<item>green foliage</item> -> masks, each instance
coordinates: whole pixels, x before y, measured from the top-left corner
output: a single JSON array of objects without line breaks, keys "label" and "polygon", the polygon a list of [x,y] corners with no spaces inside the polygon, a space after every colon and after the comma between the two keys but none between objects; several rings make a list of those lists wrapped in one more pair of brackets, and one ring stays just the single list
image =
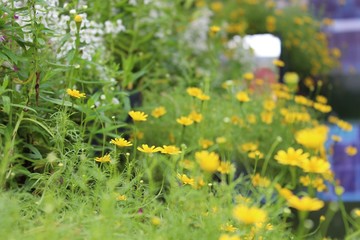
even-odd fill
[{"label": "green foliage", "polygon": [[[130,1],[124,0],[94,1],[53,1],[31,0],[25,2],[1,0],[0,12],[0,216],[2,223],[0,234],[4,239],[113,239],[117,238],[136,239],[226,239],[230,236],[253,239],[283,239],[326,236],[327,224],[319,224],[312,234],[303,224],[305,215],[299,214],[300,223],[298,227],[293,224],[295,215],[288,207],[296,208],[278,194],[279,186],[288,188],[296,196],[316,197],[316,188],[301,185],[299,178],[305,176],[326,181],[330,188],[337,185],[330,173],[308,173],[299,165],[290,167],[275,161],[274,157],[279,151],[294,147],[319,158],[325,158],[325,148],[313,149],[293,137],[298,130],[318,127],[330,107],[324,103],[315,108],[315,102],[308,99],[310,105],[298,102],[295,93],[285,85],[270,85],[254,79],[246,80],[242,75],[250,70],[249,52],[238,46],[234,50],[228,47],[230,33],[212,31],[210,27],[217,24],[222,26],[228,15],[201,6],[202,1]],[[257,32],[264,32],[264,26],[255,29],[254,21],[264,22],[271,11],[259,5],[245,4],[249,9],[246,16],[250,28]],[[234,211],[235,205],[266,213],[266,221],[259,220],[256,214],[245,220]],[[342,210],[346,225],[347,234],[357,234],[358,224]],[[129,116],[130,110],[143,112],[148,115],[145,123]],[[188,126],[182,126],[177,119],[191,115],[194,121]],[[157,107],[164,107],[166,114],[158,117],[152,111]],[[189,86],[201,91],[201,95],[189,96]],[[337,119],[333,123],[348,129],[350,124]],[[249,95],[250,101],[242,101],[237,95],[243,92]],[[255,149],[243,150],[243,144],[256,143]],[[276,104],[270,110],[264,107],[267,100]],[[144,143],[154,147],[147,151]],[[283,15],[293,13],[290,7]],[[208,156],[204,161],[198,153]],[[298,118],[305,115],[305,121]],[[279,17],[277,21],[286,22]]]}]

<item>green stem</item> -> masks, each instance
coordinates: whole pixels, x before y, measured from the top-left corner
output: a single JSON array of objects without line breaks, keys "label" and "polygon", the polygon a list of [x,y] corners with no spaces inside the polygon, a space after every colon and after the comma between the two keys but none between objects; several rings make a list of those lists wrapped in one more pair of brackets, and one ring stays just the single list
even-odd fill
[{"label": "green stem", "polygon": [[11,144],[6,147],[4,152],[5,152],[4,156],[1,162],[0,163],[0,188],[4,188],[5,187],[6,179],[5,177],[7,169],[10,164],[12,157],[11,157],[14,153],[13,154],[15,143],[15,141],[17,134],[19,128],[24,116],[24,111],[21,111],[20,115],[16,123],[15,127],[12,132],[11,139]]},{"label": "green stem", "polygon": [[347,221],[348,216],[346,212],[345,206],[341,198],[341,196],[339,196],[338,199],[339,206],[342,217],[344,224],[345,231],[345,235],[348,235],[349,233],[350,228],[349,226],[348,219]]},{"label": "green stem", "polygon": [[303,238],[306,233],[306,229],[305,228],[304,223],[307,217],[309,212],[303,211],[299,211],[298,214],[299,223],[297,231],[297,238],[298,236],[301,240]]},{"label": "green stem", "polygon": [[265,158],[264,164],[262,168],[261,175],[264,176],[266,172],[268,164],[270,160],[271,156],[272,156],[275,149],[282,140],[281,137],[277,137],[273,143]]}]

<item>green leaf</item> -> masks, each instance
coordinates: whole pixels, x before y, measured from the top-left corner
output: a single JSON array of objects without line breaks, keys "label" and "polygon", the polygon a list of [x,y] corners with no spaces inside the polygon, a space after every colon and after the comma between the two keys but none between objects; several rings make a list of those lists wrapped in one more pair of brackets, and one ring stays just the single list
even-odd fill
[{"label": "green leaf", "polygon": [[44,129],[51,137],[54,137],[54,135],[48,127],[44,124],[34,119],[28,118],[23,118],[23,121],[29,121],[34,123],[38,125]]},{"label": "green leaf", "polygon": [[37,41],[39,45],[44,46],[45,44],[45,40],[41,38],[38,38]]},{"label": "green leaf", "polygon": [[11,109],[11,104],[10,97],[6,96],[2,96],[3,106],[3,111],[8,114],[9,114]]},{"label": "green leaf", "polygon": [[113,130],[127,126],[129,124],[124,123],[124,124],[113,125],[105,128],[100,129],[94,132],[96,134],[103,133],[112,132]]},{"label": "green leaf", "polygon": [[3,48],[2,51],[10,60],[16,64],[18,63],[18,60],[19,62],[22,58],[18,56],[13,53],[9,49],[5,48]]},{"label": "green leaf", "polygon": [[35,159],[41,159],[43,158],[40,152],[37,148],[30,144],[24,143],[23,142],[24,147],[28,148],[31,152],[32,153],[27,154],[30,158]]},{"label": "green leaf", "polygon": [[28,106],[19,104],[10,103],[10,105],[14,107],[18,107],[24,109],[29,110],[35,113],[36,113],[38,112],[34,109]]},{"label": "green leaf", "polygon": [[42,98],[42,99],[48,102],[49,102],[62,106],[73,106],[78,108],[78,106],[69,101],[60,99],[48,98],[39,96]]}]

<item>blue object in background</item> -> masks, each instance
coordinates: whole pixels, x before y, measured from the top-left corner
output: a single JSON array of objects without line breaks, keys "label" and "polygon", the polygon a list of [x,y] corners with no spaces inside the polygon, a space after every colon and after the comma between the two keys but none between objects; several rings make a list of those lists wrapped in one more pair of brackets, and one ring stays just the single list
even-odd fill
[{"label": "blue object in background", "polygon": [[[343,201],[352,202],[360,202],[360,151],[356,155],[352,156],[347,156],[345,149],[349,146],[353,146],[360,150],[360,124],[358,123],[352,123],[353,129],[351,132],[346,132],[337,127],[333,125],[329,126],[330,130],[329,135],[329,140],[327,143],[327,148],[332,147],[333,149],[333,154],[328,156],[333,171],[335,175],[335,179],[338,180],[341,186],[344,187],[345,191],[342,197]],[[327,201],[338,200],[333,187],[329,186],[328,189],[330,191],[319,194],[319,197]],[[343,138],[341,142],[334,142],[331,138],[332,135],[337,135]]]}]

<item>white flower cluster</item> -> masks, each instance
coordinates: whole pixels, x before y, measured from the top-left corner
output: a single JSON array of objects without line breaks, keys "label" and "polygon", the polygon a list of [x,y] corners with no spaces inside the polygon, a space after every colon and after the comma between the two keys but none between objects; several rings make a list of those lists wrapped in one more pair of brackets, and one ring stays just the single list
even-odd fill
[{"label": "white flower cluster", "polygon": [[205,8],[201,8],[199,11],[198,15],[199,17],[192,21],[186,30],[185,30],[183,38],[185,42],[190,48],[194,50],[195,53],[199,53],[207,50],[208,49],[207,45],[208,33],[209,27],[211,23],[211,19],[210,19],[213,14],[209,9]]},{"label": "white flower cluster", "polygon": [[248,63],[243,62],[246,60],[245,59],[251,60],[248,62],[250,62],[254,59],[254,55],[250,46],[241,36],[237,35],[236,35],[226,43],[226,48],[232,51],[233,55],[232,54],[232,59],[245,64],[250,64],[247,62]]},{"label": "white flower cluster", "polygon": [[[75,21],[73,19],[76,13],[76,9],[70,10],[70,15],[60,14],[59,0],[48,0],[41,4],[35,5],[37,21],[42,23],[47,28],[53,31],[55,33],[49,38],[49,42],[57,53],[57,58],[60,59],[68,55],[71,50],[75,49],[75,45],[77,29]],[[110,21],[106,21],[105,23],[99,23],[88,19],[87,14],[83,13],[79,14],[82,18],[80,29],[80,39],[81,47],[79,48],[82,58],[90,61],[97,51],[105,52],[104,37],[109,34],[114,35],[126,30],[120,18],[114,23]],[[17,21],[21,27],[28,24],[31,19],[27,9],[21,12],[18,12]],[[29,42],[33,42],[33,37],[30,31],[30,27],[24,27],[23,30],[26,33],[24,39]],[[20,8],[27,5],[27,0],[14,2],[14,8]],[[86,1],[83,0],[79,2],[78,6],[83,9],[87,9]],[[9,0],[0,0],[1,3],[6,4],[9,8],[10,4]],[[67,3],[62,7],[67,9]],[[65,37],[69,38],[64,42]]]}]

